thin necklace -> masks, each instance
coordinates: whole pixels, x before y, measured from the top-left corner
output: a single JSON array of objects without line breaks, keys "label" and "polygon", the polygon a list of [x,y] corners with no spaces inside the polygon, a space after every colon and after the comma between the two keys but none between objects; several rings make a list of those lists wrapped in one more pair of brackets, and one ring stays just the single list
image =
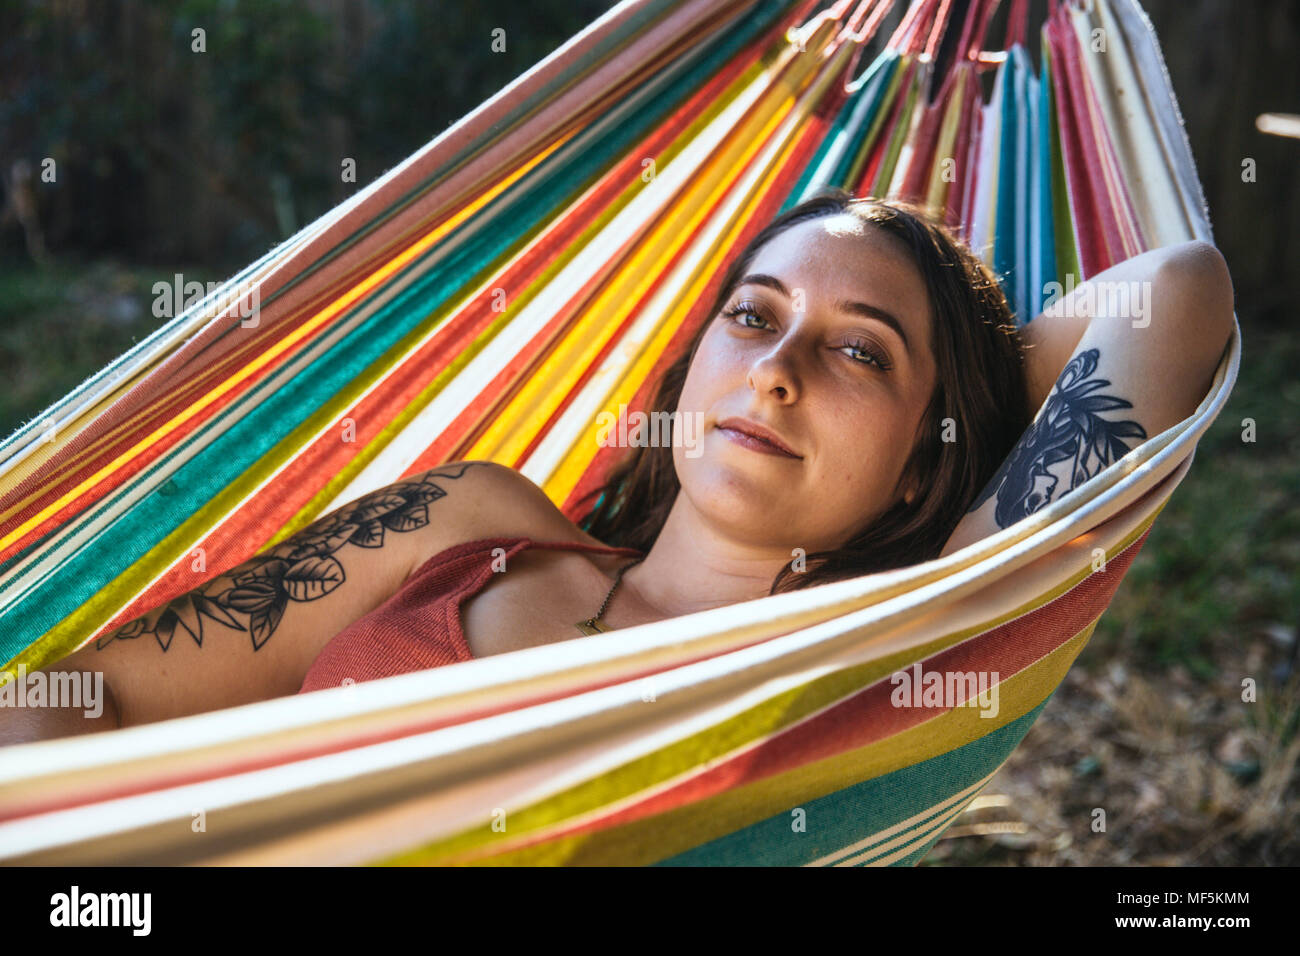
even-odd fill
[{"label": "thin necklace", "polygon": [[597,614],[593,617],[581,622],[577,622],[575,626],[585,635],[593,635],[614,630],[600,622],[625,572],[633,566],[641,562],[645,558],[639,558],[616,571],[615,580]]}]

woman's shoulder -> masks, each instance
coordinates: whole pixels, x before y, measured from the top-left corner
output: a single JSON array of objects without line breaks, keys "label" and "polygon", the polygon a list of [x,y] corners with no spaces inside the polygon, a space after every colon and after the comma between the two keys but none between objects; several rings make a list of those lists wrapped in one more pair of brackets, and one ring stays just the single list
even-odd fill
[{"label": "woman's shoulder", "polygon": [[413,567],[440,551],[469,541],[499,537],[527,537],[534,540],[559,541],[598,545],[602,543],[577,527],[535,482],[517,470],[496,462],[473,460],[444,464],[406,480],[418,483],[430,500],[427,511],[431,531],[420,544]]}]

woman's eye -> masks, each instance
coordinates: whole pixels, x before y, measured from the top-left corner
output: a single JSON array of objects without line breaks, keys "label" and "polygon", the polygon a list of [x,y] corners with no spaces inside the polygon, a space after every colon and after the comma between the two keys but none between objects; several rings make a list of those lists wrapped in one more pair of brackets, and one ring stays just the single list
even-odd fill
[{"label": "woman's eye", "polygon": [[757,326],[745,321],[745,317],[752,317],[765,324],[767,321],[756,309],[755,307],[747,303],[741,303],[736,306],[724,312],[723,314],[734,319],[739,319],[738,324],[746,328],[759,328]]},{"label": "woman's eye", "polygon": [[[844,346],[842,350],[857,362],[864,365],[875,365],[882,371],[888,371],[892,366],[882,353],[875,349],[865,342],[855,342]],[[860,353],[855,355],[851,353]]]}]

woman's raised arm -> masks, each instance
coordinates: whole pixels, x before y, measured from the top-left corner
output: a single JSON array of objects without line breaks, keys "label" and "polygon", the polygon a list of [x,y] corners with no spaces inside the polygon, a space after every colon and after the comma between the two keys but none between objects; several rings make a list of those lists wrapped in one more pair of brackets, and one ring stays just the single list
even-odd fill
[{"label": "woman's raised arm", "polygon": [[1020,332],[1026,345],[1026,375],[1030,407],[1040,409],[1031,426],[958,526],[941,554],[949,554],[1024,518],[1082,484],[1137,445],[1192,415],[1208,392],[1233,327],[1233,289],[1225,260],[1214,245],[1198,240],[1148,251],[1111,267],[1057,298]]}]

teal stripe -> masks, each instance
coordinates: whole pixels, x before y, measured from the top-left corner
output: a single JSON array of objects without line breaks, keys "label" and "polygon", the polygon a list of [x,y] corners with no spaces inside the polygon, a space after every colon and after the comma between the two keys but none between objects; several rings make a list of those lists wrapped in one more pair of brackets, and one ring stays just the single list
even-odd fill
[{"label": "teal stripe", "polygon": [[1018,144],[1018,131],[1015,96],[1016,61],[1014,57],[1008,56],[1000,72],[1001,92],[1001,133],[999,146],[997,207],[995,211],[995,227],[993,265],[1013,312],[1018,315],[1021,309],[1016,290],[1017,274],[1015,217],[1019,196],[1016,192],[1016,160]]},{"label": "teal stripe", "polygon": [[[952,751],[804,803],[806,832],[793,832],[791,809],[660,862],[656,866],[801,866],[841,850],[931,808],[981,780],[999,767],[1019,744],[1053,695],[1018,719]],[[923,855],[943,833],[940,829],[915,856]],[[894,865],[906,865],[906,859]]]},{"label": "teal stripe", "polygon": [[[1053,186],[1051,140],[1054,109],[1053,89],[1045,58],[1041,68],[1039,84],[1040,92],[1038,124],[1039,132],[1037,161],[1040,167],[1040,193],[1032,199],[1040,204],[1040,234],[1033,239],[1039,243],[1041,251],[1041,273],[1043,285],[1058,280],[1055,246],[1055,224],[1053,212]],[[1041,312],[1047,297],[1042,287],[1036,290],[1036,300],[1030,316],[1030,320]]]}]

